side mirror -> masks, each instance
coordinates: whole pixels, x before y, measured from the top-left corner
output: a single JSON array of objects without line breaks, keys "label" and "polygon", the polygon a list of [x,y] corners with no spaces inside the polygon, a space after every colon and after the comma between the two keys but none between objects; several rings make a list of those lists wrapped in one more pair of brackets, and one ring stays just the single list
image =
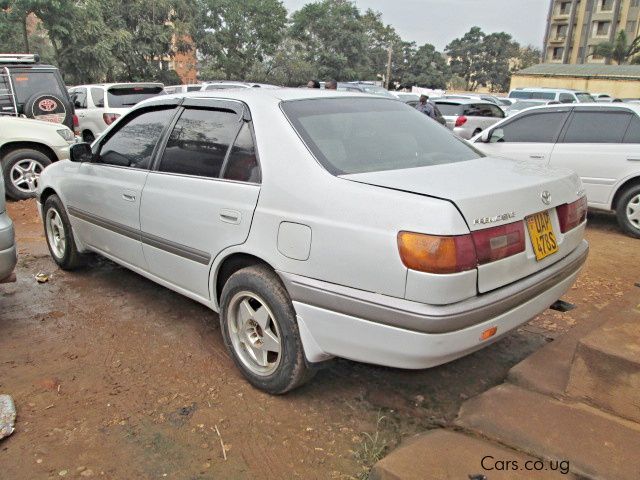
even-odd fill
[{"label": "side mirror", "polygon": [[495,143],[499,142],[504,141],[504,133],[503,129],[499,128],[495,128],[497,129],[492,130],[488,139],[489,143]]},{"label": "side mirror", "polygon": [[480,141],[483,143],[489,143],[489,141],[491,137],[492,132],[489,130],[483,130],[480,137]]},{"label": "side mirror", "polygon": [[91,162],[93,159],[93,155],[90,144],[86,143],[78,143],[70,146],[70,160],[73,162],[80,162],[78,163],[87,162]]}]

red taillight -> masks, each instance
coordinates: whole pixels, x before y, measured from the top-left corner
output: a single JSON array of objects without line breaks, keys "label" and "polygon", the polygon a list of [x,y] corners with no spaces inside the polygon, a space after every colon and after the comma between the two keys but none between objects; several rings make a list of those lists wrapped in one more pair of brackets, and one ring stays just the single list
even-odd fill
[{"label": "red taillight", "polygon": [[429,273],[442,274],[461,272],[471,270],[480,265],[496,261],[523,252],[526,244],[524,222],[520,221],[515,223],[477,231],[470,234],[454,236],[438,236],[409,232],[400,232],[397,239],[400,256],[404,265],[410,269]]},{"label": "red taillight", "polygon": [[120,114],[110,113],[105,113],[103,114],[103,118],[104,122],[108,125],[111,125],[116,119],[120,117]]},{"label": "red taillight", "polygon": [[561,233],[564,233],[576,227],[581,224],[586,220],[587,212],[587,201],[586,197],[582,197],[573,203],[561,205],[557,207],[557,212],[559,220]]},{"label": "red taillight", "polygon": [[467,121],[467,118],[463,115],[460,116],[456,118],[455,127],[460,127],[464,125]]},{"label": "red taillight", "polygon": [[526,245],[524,223],[521,221],[513,223],[473,232],[472,236],[474,243],[479,264],[484,264],[498,260],[523,252]]},{"label": "red taillight", "polygon": [[74,113],[72,117],[73,121],[74,133],[76,136],[80,135],[79,126],[79,120],[77,115],[75,114]]}]

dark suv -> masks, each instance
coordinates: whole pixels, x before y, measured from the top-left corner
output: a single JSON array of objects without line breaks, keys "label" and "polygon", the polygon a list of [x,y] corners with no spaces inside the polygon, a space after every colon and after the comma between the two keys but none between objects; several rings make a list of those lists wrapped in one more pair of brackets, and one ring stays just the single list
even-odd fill
[{"label": "dark suv", "polygon": [[0,115],[18,116],[23,115],[29,118],[63,124],[74,131],[74,109],[59,70],[54,66],[39,63],[39,56],[27,54],[0,54]]}]

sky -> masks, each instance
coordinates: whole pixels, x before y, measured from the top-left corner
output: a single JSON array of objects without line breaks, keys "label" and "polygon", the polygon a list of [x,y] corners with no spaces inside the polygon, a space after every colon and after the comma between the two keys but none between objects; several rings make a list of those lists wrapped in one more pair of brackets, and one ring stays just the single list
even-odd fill
[{"label": "sky", "polygon": [[[392,25],[404,40],[414,41],[419,45],[430,43],[436,46],[441,51],[450,41],[463,35],[473,26],[478,26],[486,33],[504,31],[510,34],[522,45],[532,45],[541,48],[543,41],[549,4],[549,0],[355,0],[355,3],[362,12],[369,8],[381,12],[384,23]],[[307,0],[282,0],[287,9],[292,12],[311,2]]]}]

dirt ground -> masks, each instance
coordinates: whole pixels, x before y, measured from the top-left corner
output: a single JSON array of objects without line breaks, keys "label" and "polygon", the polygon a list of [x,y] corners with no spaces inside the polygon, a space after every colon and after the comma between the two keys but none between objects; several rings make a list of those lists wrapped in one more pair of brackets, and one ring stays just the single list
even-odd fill
[{"label": "dirt ground", "polygon": [[[273,397],[255,390],[243,380],[226,353],[221,340],[217,316],[202,306],[103,259],[95,258],[87,269],[71,273],[60,271],[49,257],[33,200],[9,204],[8,211],[16,223],[20,255],[17,283],[0,286],[0,392],[13,395],[18,412],[15,434],[0,442],[0,478],[14,479],[98,477],[112,479],[331,479],[362,478],[374,461],[410,435],[452,421],[462,401],[502,382],[509,368],[558,335],[625,295],[636,294],[640,277],[640,241],[621,235],[611,215],[591,215],[587,234],[592,253],[578,282],[565,298],[579,307],[566,314],[548,311],[493,346],[442,367],[421,371],[402,371],[341,360],[319,373],[310,384],[283,397]],[[40,272],[49,275],[49,281],[40,285],[33,277]]]}]

